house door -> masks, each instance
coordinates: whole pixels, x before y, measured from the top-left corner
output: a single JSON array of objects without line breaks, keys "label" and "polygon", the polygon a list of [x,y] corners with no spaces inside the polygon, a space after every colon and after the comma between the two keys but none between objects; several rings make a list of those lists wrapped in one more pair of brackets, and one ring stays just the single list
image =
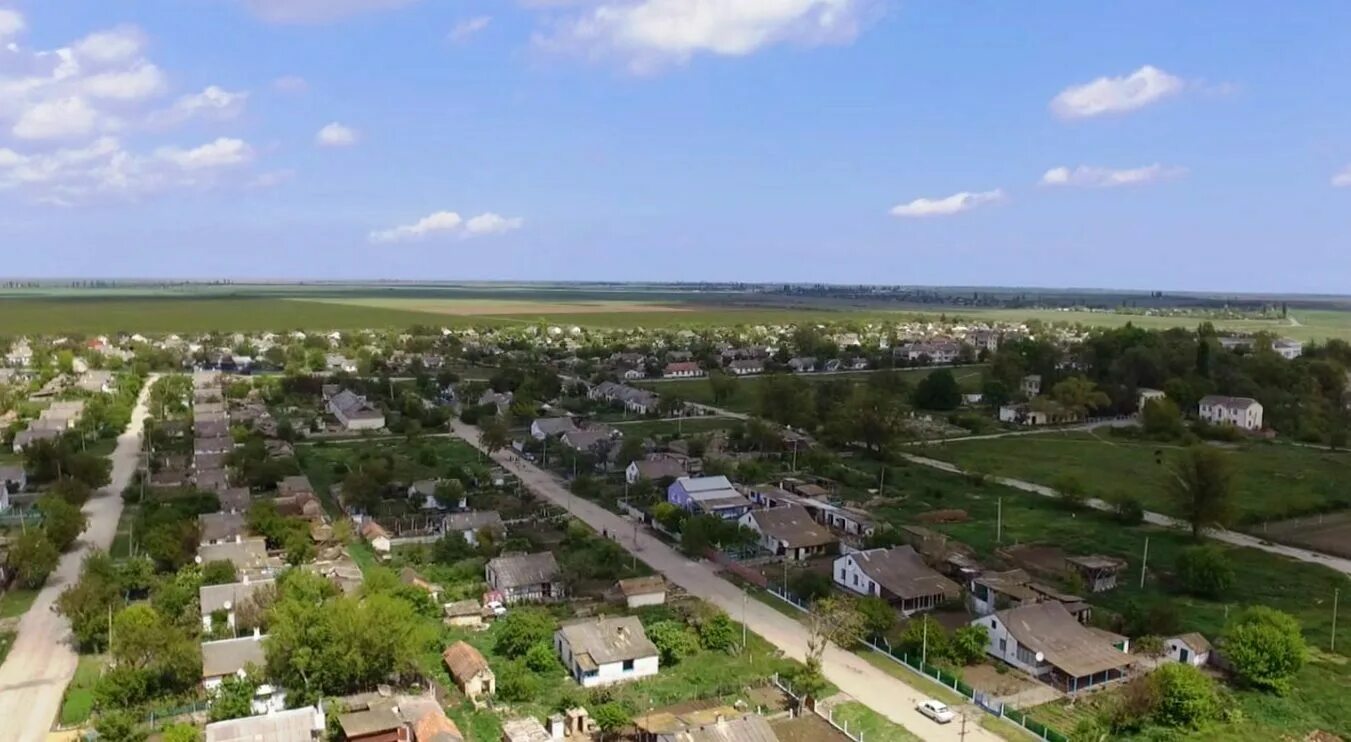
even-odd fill
[{"label": "house door", "polygon": [[1189,659],[1189,650],[1185,648],[1179,648],[1179,660],[1183,663],[1187,663]]}]

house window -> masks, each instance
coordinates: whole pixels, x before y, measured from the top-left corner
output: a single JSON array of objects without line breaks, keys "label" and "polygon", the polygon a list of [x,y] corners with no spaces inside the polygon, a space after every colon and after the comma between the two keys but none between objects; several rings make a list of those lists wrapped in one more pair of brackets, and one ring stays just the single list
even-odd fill
[{"label": "house window", "polygon": [[1024,646],[1019,646],[1017,649],[1017,659],[1021,664],[1032,666],[1037,664],[1036,653]]},{"label": "house window", "polygon": [[598,670],[587,670],[582,674],[586,678],[592,678],[598,676]]},{"label": "house window", "polygon": [[1004,638],[999,638],[999,648],[1001,653],[1005,653],[1007,649],[1007,640]]},{"label": "house window", "polygon": [[622,664],[622,668],[624,672],[632,672],[635,668],[635,661],[631,659],[627,660],[624,660]]}]

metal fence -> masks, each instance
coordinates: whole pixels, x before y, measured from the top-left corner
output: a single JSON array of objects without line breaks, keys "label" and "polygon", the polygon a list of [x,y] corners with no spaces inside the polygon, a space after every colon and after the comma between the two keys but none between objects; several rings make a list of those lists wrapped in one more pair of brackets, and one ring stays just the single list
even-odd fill
[{"label": "metal fence", "polygon": [[[1062,733],[1030,718],[1024,713],[1008,707],[988,694],[977,691],[952,672],[923,662],[921,658],[893,648],[883,636],[862,641],[872,650],[885,656],[911,671],[938,683],[971,701],[980,708],[997,717],[1006,719],[1020,726],[1032,734],[1049,742],[1068,742],[1068,737]],[[781,588],[769,587],[766,592],[804,612],[809,610],[807,604]]]}]

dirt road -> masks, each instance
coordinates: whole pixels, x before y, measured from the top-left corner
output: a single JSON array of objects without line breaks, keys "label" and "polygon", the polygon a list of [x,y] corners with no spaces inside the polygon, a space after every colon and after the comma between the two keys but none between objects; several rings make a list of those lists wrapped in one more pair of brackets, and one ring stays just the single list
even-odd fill
[{"label": "dirt road", "polygon": [[[804,660],[808,636],[805,625],[750,597],[702,563],[689,560],[664,543],[635,528],[633,522],[571,494],[555,476],[504,450],[493,455],[496,461],[521,479],[532,492],[566,509],[593,528],[613,534],[616,541],[686,591],[724,609],[733,619],[741,621],[791,658]],[[914,707],[927,696],[852,653],[832,647],[824,654],[824,675],[842,691],[924,739],[939,742],[957,742],[961,737],[958,724],[940,726],[920,715]],[[977,724],[967,724],[966,740],[970,742],[1000,739]],[[473,445],[478,446],[478,429],[455,421],[452,431]]]},{"label": "dirt road", "polygon": [[69,622],[52,610],[55,600],[66,587],[77,580],[84,555],[92,548],[107,549],[113,540],[122,509],[121,491],[129,484],[136,469],[149,391],[156,377],[152,376],[146,383],[135,408],[128,428],[118,439],[112,459],[111,484],[93,496],[83,509],[89,519],[89,525],[76,548],[65,554],[30,609],[20,621],[16,641],[0,670],[0,742],[34,742],[45,740],[60,708],[65,689],[74,676],[77,664],[77,654],[68,642],[70,631]]}]

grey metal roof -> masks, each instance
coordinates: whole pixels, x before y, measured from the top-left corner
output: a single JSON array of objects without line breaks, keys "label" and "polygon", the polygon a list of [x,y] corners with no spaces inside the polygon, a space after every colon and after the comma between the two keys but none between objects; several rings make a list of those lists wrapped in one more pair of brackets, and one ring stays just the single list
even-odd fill
[{"label": "grey metal roof", "polygon": [[564,625],[558,631],[568,643],[574,655],[588,655],[593,662],[600,665],[655,656],[659,653],[654,644],[648,639],[638,618],[634,616],[588,619]]},{"label": "grey metal roof", "polygon": [[900,546],[889,549],[875,549],[851,554],[855,561],[864,573],[888,591],[904,599],[910,599],[928,595],[960,595],[960,585],[929,567],[911,546]]},{"label": "grey metal roof", "polygon": [[533,554],[523,554],[499,557],[490,561],[486,567],[496,576],[496,588],[511,588],[556,581],[560,572],[555,556],[551,551]]},{"label": "grey metal roof", "polygon": [[778,742],[778,737],[766,719],[754,714],[746,714],[739,717],[725,719],[711,723],[692,726],[677,732],[662,734],[657,737],[658,742]]},{"label": "grey metal roof", "polygon": [[1128,666],[1134,662],[1129,655],[1118,650],[1105,639],[1082,625],[1058,602],[1048,601],[997,612],[996,616],[1019,643],[1035,652],[1040,652],[1050,664],[1072,677],[1084,677],[1107,670]]},{"label": "grey metal roof", "polygon": [[199,537],[202,542],[218,541],[233,538],[238,535],[242,535],[247,531],[246,516],[242,513],[217,512],[199,515]]},{"label": "grey metal roof", "polygon": [[500,529],[504,526],[500,514],[496,511],[469,511],[448,514],[444,519],[444,531],[451,532],[476,531],[483,528]]},{"label": "grey metal roof", "polygon": [[232,583],[218,585],[202,586],[199,590],[200,613],[206,616],[217,610],[228,610],[235,609],[252,599],[253,595],[261,589],[275,584],[273,579],[252,580],[248,582]]},{"label": "grey metal roof", "polygon": [[839,541],[828,528],[817,523],[805,508],[795,505],[751,511],[750,515],[759,531],[783,543],[790,548],[810,547],[827,545]]},{"label": "grey metal roof", "polygon": [[265,666],[266,661],[263,645],[263,637],[248,636],[241,638],[201,643],[203,665],[202,678],[208,678],[224,676],[233,674],[252,664],[260,668]]},{"label": "grey metal roof", "polygon": [[262,715],[240,718],[208,724],[205,729],[205,742],[312,742],[318,713],[311,706]]}]

